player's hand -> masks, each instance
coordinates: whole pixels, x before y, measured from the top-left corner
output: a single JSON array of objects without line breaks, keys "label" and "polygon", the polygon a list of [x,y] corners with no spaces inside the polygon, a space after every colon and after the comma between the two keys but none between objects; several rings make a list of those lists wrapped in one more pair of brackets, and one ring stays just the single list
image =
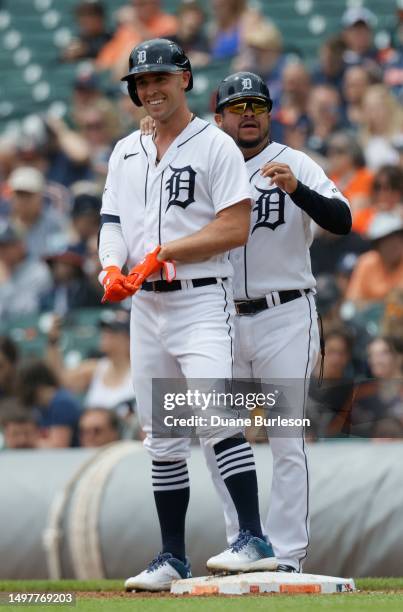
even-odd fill
[{"label": "player's hand", "polygon": [[104,288],[104,294],[100,303],[111,302],[119,302],[134,294],[136,290],[132,283],[129,280],[120,270],[117,266],[108,266],[100,272],[98,279]]},{"label": "player's hand", "polygon": [[272,185],[274,184],[282,190],[290,194],[294,192],[297,188],[298,182],[290,167],[286,164],[278,162],[270,162],[263,165],[260,174],[270,180],[269,184]]},{"label": "player's hand", "polygon": [[147,116],[141,119],[140,122],[140,128],[141,134],[146,136],[148,135],[152,135],[154,131],[155,127],[155,123],[153,118],[147,115]]},{"label": "player's hand", "polygon": [[163,268],[165,272],[166,280],[170,282],[175,279],[176,274],[175,263],[159,258],[159,255],[161,251],[161,247],[159,244],[151,253],[147,254],[141,262],[131,269],[127,277],[129,281],[134,287],[136,292],[140,288],[144,281],[150,276]]}]

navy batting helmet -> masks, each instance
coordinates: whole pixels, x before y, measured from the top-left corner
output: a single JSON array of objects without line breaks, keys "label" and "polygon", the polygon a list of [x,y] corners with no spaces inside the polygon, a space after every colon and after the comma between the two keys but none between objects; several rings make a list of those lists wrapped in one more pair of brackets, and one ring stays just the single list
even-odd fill
[{"label": "navy batting helmet", "polygon": [[193,81],[191,65],[189,60],[180,46],[174,42],[167,39],[153,39],[144,42],[135,47],[132,51],[129,58],[129,73],[120,80],[127,81],[128,87],[128,92],[133,102],[138,106],[142,106],[138,96],[134,77],[139,74],[154,72],[176,72],[189,71],[191,76],[186,91],[192,90],[193,85]]},{"label": "navy batting helmet", "polygon": [[218,88],[216,100],[216,113],[220,112],[227,103],[248,98],[256,98],[264,100],[267,104],[269,113],[272,107],[272,102],[268,88],[264,80],[256,74],[249,72],[238,72],[224,78],[221,82]]}]

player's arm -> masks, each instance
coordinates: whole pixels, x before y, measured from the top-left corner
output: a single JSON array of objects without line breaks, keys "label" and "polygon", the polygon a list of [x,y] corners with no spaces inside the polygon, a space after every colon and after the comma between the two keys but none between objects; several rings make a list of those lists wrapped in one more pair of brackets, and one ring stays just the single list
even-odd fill
[{"label": "player's arm", "polygon": [[210,147],[206,155],[206,161],[208,169],[207,178],[207,187],[215,213],[215,218],[200,230],[188,236],[162,245],[159,255],[159,259],[173,260],[180,262],[198,262],[246,244],[249,234],[251,203],[251,193],[248,175],[242,155],[231,138],[217,130],[215,137],[210,142]]},{"label": "player's arm", "polygon": [[205,260],[213,256],[243,245],[247,242],[249,232],[251,203],[249,199],[244,199],[218,212],[215,219],[199,231],[185,237],[163,244],[158,255],[159,261],[172,260],[180,262],[197,262]]},{"label": "player's arm", "polygon": [[[305,212],[321,227],[326,230],[335,234],[342,235],[348,234],[351,230],[352,224],[352,220],[350,208],[345,201],[337,196],[338,190],[333,186],[335,197],[329,197],[322,194],[316,189],[309,186],[296,178],[293,172],[288,164],[277,162],[271,162],[266,164],[262,167],[261,174],[278,187],[287,193],[295,204]],[[323,183],[330,183],[323,171],[318,167],[318,173],[319,177],[323,174]]]},{"label": "player's arm", "polygon": [[115,302],[123,300],[134,294],[134,288],[128,280],[121,270],[128,257],[128,249],[124,237],[120,221],[119,210],[117,204],[117,191],[115,186],[116,178],[116,171],[114,167],[115,152],[116,147],[109,161],[109,169],[102,201],[101,216],[101,226],[99,234],[99,241],[98,248],[100,261],[103,269],[98,278],[104,289],[104,294],[102,299],[102,303],[108,301]]}]

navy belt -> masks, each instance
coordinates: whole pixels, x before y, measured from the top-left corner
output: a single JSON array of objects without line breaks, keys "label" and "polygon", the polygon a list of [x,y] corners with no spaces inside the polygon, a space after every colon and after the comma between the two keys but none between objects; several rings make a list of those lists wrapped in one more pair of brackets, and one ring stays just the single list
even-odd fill
[{"label": "navy belt", "polygon": [[[270,300],[270,295],[266,298],[262,298],[254,300],[241,300],[235,301],[235,308],[238,315],[248,315],[255,314],[277,305],[274,300],[271,306],[268,305],[268,300]],[[281,305],[301,297],[303,293],[308,293],[308,289],[303,290],[288,290],[276,292]]]},{"label": "navy belt", "polygon": [[[141,288],[146,291],[163,292],[167,292],[180,290],[183,288],[182,283],[190,283],[194,288],[217,284],[219,281],[215,278],[201,278],[199,279],[193,279],[185,281],[175,280],[171,282],[164,280],[160,280],[152,282],[144,282]],[[226,278],[221,279],[226,281]]]}]

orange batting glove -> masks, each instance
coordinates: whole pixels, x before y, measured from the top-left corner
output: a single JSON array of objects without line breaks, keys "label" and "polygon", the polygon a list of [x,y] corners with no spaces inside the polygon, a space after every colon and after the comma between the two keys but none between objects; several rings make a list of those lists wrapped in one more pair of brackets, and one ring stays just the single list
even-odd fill
[{"label": "orange batting glove", "polygon": [[119,302],[134,294],[136,290],[125,275],[121,271],[117,266],[109,266],[101,271],[98,278],[104,289],[104,294],[100,303],[111,302]]},{"label": "orange batting glove", "polygon": [[140,288],[144,281],[150,276],[163,268],[165,272],[166,280],[170,282],[175,279],[176,273],[175,263],[168,261],[160,261],[156,258],[162,247],[159,244],[153,251],[146,255],[144,259],[138,264],[132,268],[127,277],[130,283],[134,286],[136,291]]}]

